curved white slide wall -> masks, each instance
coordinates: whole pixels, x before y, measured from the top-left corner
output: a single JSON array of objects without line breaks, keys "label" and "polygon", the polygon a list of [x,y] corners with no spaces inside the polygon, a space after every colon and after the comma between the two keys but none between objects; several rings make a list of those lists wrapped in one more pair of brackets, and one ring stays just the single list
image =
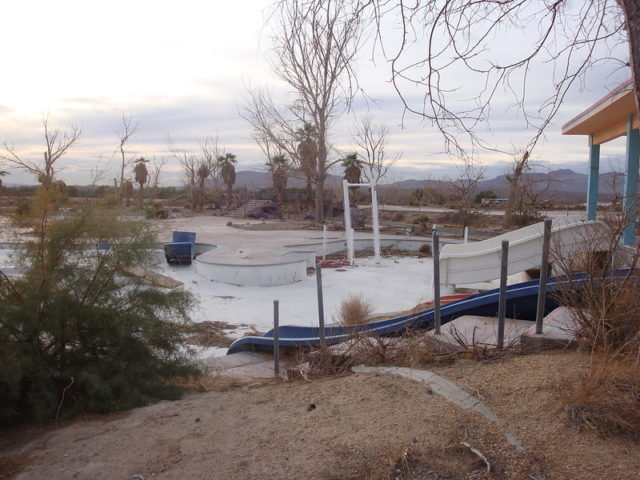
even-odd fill
[{"label": "curved white slide wall", "polygon": [[[509,240],[508,275],[539,267],[542,259],[543,225],[542,222],[478,242],[463,244],[448,244],[443,246],[440,255],[440,283],[449,291],[456,285],[491,281],[500,277],[501,245],[503,240]],[[566,258],[584,250],[587,245],[592,252],[609,247],[606,225],[598,221],[578,221],[570,219],[554,219],[552,226],[551,241],[551,252]]]}]

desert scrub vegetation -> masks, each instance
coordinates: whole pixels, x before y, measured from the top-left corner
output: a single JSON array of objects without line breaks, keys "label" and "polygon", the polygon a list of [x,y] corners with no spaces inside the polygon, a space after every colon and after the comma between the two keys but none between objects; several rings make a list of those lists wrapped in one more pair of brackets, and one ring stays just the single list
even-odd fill
[{"label": "desert scrub vegetation", "polygon": [[425,256],[431,255],[432,253],[432,248],[431,244],[425,243],[426,244],[422,244],[419,248],[419,253]]},{"label": "desert scrub vegetation", "polygon": [[373,312],[373,308],[369,301],[364,296],[351,294],[349,297],[341,302],[338,313],[338,319],[340,324],[344,326],[350,326],[363,324],[368,322]]},{"label": "desert scrub vegetation", "polygon": [[640,370],[638,366],[640,351],[640,280],[637,269],[640,250],[636,247],[621,246],[621,240],[626,223],[622,217],[610,217],[605,219],[606,228],[587,239],[590,248],[579,255],[556,254],[554,260],[560,271],[567,276],[576,278],[575,270],[585,271],[583,286],[577,290],[562,290],[558,294],[561,303],[570,307],[573,313],[574,332],[580,346],[591,353],[589,368],[582,382],[566,391],[567,412],[571,420],[581,429],[592,430],[602,434],[620,434],[632,436],[636,441],[640,440]]},{"label": "desert scrub vegetation", "polygon": [[16,218],[16,224],[31,231],[22,249],[16,252],[17,260],[22,269],[21,275],[11,278],[0,271],[0,421],[0,425],[28,421],[45,422],[83,412],[105,412],[138,406],[155,399],[177,397],[180,392],[169,381],[195,372],[190,362],[190,352],[185,342],[184,328],[189,324],[188,314],[195,303],[192,294],[180,289],[165,291],[144,284],[138,279],[121,273],[129,266],[150,264],[152,238],[144,224],[119,219],[116,211],[82,208],[74,212],[61,213],[59,207],[64,204],[64,194],[43,187],[38,190],[30,206]]}]

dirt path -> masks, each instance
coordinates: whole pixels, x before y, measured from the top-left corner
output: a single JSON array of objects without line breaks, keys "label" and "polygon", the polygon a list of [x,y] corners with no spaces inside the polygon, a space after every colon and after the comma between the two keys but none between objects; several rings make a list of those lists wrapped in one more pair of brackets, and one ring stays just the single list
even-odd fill
[{"label": "dirt path", "polygon": [[[397,376],[356,374],[256,387],[240,386],[230,391],[195,394],[176,402],[164,402],[123,414],[89,420],[79,420],[54,430],[5,434],[0,444],[0,478],[33,479],[247,479],[251,478],[306,479],[395,478],[434,479],[494,478],[499,479],[616,479],[639,478],[640,450],[630,441],[612,438],[604,439],[591,432],[582,433],[568,423],[560,402],[562,392],[583,373],[587,358],[583,354],[562,352],[516,357],[485,363],[467,360],[431,369],[439,375],[449,378],[490,406],[527,450],[521,454],[505,441],[502,431],[476,413],[463,410],[447,402],[423,385]],[[470,447],[483,454],[491,467],[488,475],[486,463]]]}]

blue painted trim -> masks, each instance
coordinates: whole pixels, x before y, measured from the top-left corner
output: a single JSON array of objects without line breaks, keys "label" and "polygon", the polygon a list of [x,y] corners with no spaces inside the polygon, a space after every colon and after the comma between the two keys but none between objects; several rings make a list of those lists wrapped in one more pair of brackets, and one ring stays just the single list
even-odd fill
[{"label": "blue painted trim", "polygon": [[600,144],[594,145],[592,142],[592,135],[589,138],[590,147],[589,154],[589,161],[590,167],[588,180],[587,201],[587,220],[596,220],[598,193],[599,170],[600,150]]},{"label": "blue painted trim", "polygon": [[633,129],[633,115],[629,114],[627,124],[626,166],[624,197],[623,209],[627,220],[627,225],[623,234],[623,243],[626,245],[635,245],[635,236],[637,209],[637,189],[638,173],[640,154],[640,133],[638,129]]}]

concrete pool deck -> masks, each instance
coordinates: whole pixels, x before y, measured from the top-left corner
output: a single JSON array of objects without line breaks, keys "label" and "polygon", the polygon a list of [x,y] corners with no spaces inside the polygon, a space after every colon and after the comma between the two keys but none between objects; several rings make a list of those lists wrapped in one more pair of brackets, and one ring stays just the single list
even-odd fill
[{"label": "concrete pool deck", "polygon": [[[247,230],[226,225],[230,222],[227,217],[195,216],[158,222],[160,241],[169,241],[171,232],[175,230],[196,232],[197,241],[216,245],[216,248],[197,257],[194,263],[199,273],[213,280],[234,285],[266,287],[291,284],[303,280],[307,275],[307,268],[315,266],[316,256],[321,256],[323,252],[322,230]],[[417,251],[421,245],[432,242],[429,237],[391,236],[381,237],[381,246]],[[328,232],[327,237],[326,254],[330,254],[345,251],[344,232]],[[356,250],[373,246],[373,234],[368,232],[356,232],[355,239]],[[245,224],[259,224],[265,222],[248,220]],[[443,239],[443,243],[459,242],[459,240]],[[278,221],[268,222],[277,225]]]}]

